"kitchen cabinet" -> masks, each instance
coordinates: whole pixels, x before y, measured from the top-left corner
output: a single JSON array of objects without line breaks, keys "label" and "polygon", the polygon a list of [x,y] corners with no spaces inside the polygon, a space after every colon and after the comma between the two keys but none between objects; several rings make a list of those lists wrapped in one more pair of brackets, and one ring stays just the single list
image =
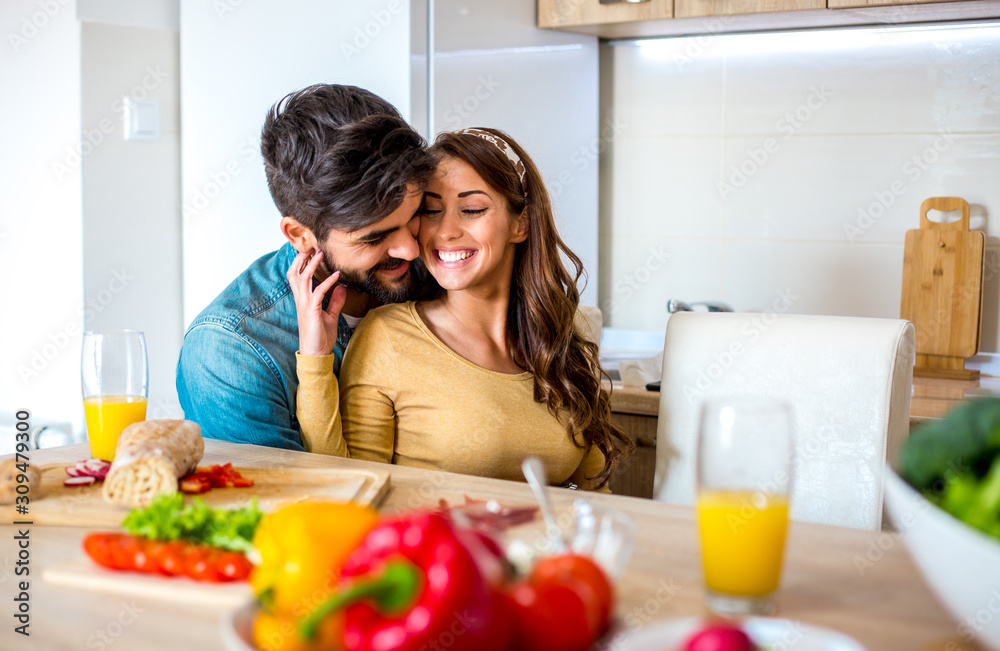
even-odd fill
[{"label": "kitchen cabinet", "polygon": [[925,4],[941,2],[953,2],[958,0],[828,0],[828,8],[833,9],[860,8],[867,7],[890,6],[895,6]]},{"label": "kitchen cabinet", "polygon": [[650,0],[646,2],[601,4],[599,0],[538,0],[538,26],[610,39],[621,39],[712,34],[716,33],[769,31],[783,29],[802,29],[987,19],[1000,17],[1000,0]]},{"label": "kitchen cabinet", "polygon": [[619,2],[611,4],[600,4],[599,0],[538,0],[538,27],[555,28],[580,25],[592,25],[672,18],[674,0],[652,0],[640,3]]},{"label": "kitchen cabinet", "polygon": [[825,9],[827,0],[675,0],[675,17],[681,18],[756,13],[791,11],[813,9]]}]

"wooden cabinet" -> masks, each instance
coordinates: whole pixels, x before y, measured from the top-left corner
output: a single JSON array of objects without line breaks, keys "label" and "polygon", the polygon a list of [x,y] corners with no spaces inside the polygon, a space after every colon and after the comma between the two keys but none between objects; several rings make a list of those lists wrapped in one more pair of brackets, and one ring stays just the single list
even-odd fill
[{"label": "wooden cabinet", "polygon": [[[712,33],[742,32],[896,24],[1000,18],[1000,0],[650,0],[638,3],[620,2],[602,5],[599,0],[538,0],[538,26],[592,35],[610,39],[697,35]],[[706,17],[718,17],[711,23],[706,22]]]},{"label": "wooden cabinet", "polygon": [[827,0],[675,0],[674,14],[676,18],[776,12],[827,8]]},{"label": "wooden cabinet", "polygon": [[860,8],[865,7],[894,6],[924,4],[943,2],[951,2],[959,0],[828,0],[828,8],[833,9]]},{"label": "wooden cabinet", "polygon": [[572,26],[606,24],[672,18],[674,0],[652,0],[640,3],[621,2],[610,4],[600,4],[599,0],[538,0],[538,27],[555,28]]}]

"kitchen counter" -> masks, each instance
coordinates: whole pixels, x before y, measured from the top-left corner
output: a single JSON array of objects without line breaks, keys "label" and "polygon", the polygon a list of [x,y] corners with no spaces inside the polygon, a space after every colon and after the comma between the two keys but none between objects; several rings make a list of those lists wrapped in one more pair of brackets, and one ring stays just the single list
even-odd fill
[{"label": "kitchen counter", "polygon": [[[612,477],[611,488],[615,493],[642,497],[652,497],[653,482],[655,474],[655,454],[657,421],[660,393],[613,383],[611,395],[611,408],[616,422],[628,431],[636,442],[637,448],[636,454]],[[926,420],[940,418],[962,401],[978,396],[991,395],[1000,396],[1000,378],[983,376],[980,380],[969,381],[914,377],[910,411],[911,428]]]},{"label": "kitchen counter", "polygon": [[[913,425],[923,420],[940,418],[961,401],[978,396],[1000,396],[1000,378],[983,376],[980,380],[968,381],[918,377],[913,378],[910,418]],[[612,412],[656,417],[658,413],[660,393],[648,391],[643,388],[627,387],[615,382],[611,396]]]},{"label": "kitchen counter", "polygon": [[[956,626],[924,582],[905,549],[895,538],[879,532],[794,522],[790,526],[782,584],[778,598],[779,616],[839,630],[852,636],[872,651],[903,649],[926,651],[978,649],[961,641]],[[15,623],[9,614],[0,634],[0,648],[57,651],[84,649],[163,651],[190,649],[212,651],[223,648],[219,630],[229,606],[220,602],[180,603],[155,594],[143,596],[60,587],[41,580],[45,568],[85,559],[79,542],[90,528],[30,525],[30,576],[14,575],[18,528],[0,524],[0,555],[6,559],[0,578],[0,592],[9,612],[22,580],[30,581],[31,638],[13,633]],[[594,504],[624,511],[637,523],[637,541],[630,565],[617,585],[616,627],[622,633],[655,621],[703,614],[702,574],[692,508],[613,495],[586,494]],[[535,502],[527,484],[390,465],[391,483],[379,511],[388,512],[437,507],[440,498],[456,505],[468,497],[498,500],[507,505],[531,505]],[[239,467],[324,468],[387,468],[382,464],[209,440],[202,465],[230,462]],[[85,443],[31,452],[33,464],[71,463],[89,455]],[[557,515],[568,513],[574,500],[583,496],[577,491],[554,489],[550,492]],[[544,526],[540,518],[510,533],[527,542],[545,539]],[[878,554],[859,571],[858,559],[873,558],[873,549]],[[613,639],[607,649],[620,647]]]}]

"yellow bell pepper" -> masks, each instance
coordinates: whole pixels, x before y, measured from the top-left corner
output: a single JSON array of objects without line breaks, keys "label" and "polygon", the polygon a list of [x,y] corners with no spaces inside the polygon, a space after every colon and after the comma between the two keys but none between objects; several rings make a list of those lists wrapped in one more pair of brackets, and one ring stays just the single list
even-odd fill
[{"label": "yellow bell pepper", "polygon": [[372,508],[351,504],[325,503],[300,503],[285,507],[263,517],[255,533],[253,544],[260,556],[260,561],[251,574],[249,581],[265,611],[278,616],[303,617],[326,599],[334,589],[343,563],[377,521],[377,512]]},{"label": "yellow bell pepper", "polygon": [[298,633],[299,620],[291,615],[277,615],[261,611],[256,616],[253,627],[253,637],[255,648],[259,651],[342,651],[343,622],[342,617],[328,617],[322,622],[314,640],[306,641]]}]

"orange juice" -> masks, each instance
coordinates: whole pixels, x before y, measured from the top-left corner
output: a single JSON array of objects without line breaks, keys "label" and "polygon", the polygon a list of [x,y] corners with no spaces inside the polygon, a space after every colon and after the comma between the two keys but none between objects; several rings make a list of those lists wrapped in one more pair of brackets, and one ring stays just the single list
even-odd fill
[{"label": "orange juice", "polygon": [[767,596],[778,588],[788,521],[788,500],[786,496],[760,493],[751,491],[706,490],[698,493],[697,508],[706,586],[711,590],[720,594],[751,597]]},{"label": "orange juice", "polygon": [[144,396],[130,395],[107,395],[105,396],[92,396],[84,399],[85,414],[91,453],[94,458],[113,461],[119,436],[127,426],[145,419],[148,400]]}]

